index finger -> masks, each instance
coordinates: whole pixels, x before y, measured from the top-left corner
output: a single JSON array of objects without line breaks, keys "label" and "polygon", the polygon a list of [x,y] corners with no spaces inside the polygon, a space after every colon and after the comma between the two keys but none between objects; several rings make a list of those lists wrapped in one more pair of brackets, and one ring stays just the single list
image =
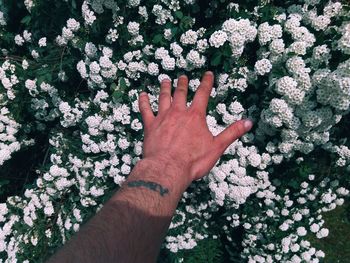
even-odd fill
[{"label": "index finger", "polygon": [[190,107],[206,115],[206,111],[208,104],[209,99],[213,85],[214,81],[214,75],[211,71],[207,71],[204,75],[201,81],[201,83],[198,89],[195,94],[194,98]]}]

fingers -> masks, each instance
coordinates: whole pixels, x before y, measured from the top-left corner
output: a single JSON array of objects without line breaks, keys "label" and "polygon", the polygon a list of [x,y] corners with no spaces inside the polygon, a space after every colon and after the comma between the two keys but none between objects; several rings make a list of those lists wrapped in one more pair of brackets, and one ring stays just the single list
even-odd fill
[{"label": "fingers", "polygon": [[159,102],[158,113],[160,113],[165,111],[169,109],[171,104],[171,81],[168,79],[166,79],[162,81],[161,86],[159,97]]},{"label": "fingers", "polygon": [[139,107],[144,125],[145,127],[145,129],[147,129],[155,117],[151,108],[149,100],[148,95],[146,92],[142,92],[139,97]]},{"label": "fingers", "polygon": [[213,85],[214,81],[214,76],[212,72],[208,71],[204,74],[204,75],[201,81],[201,83],[196,93],[192,102],[191,107],[192,108],[206,115],[206,111],[208,104],[209,99]]},{"label": "fingers", "polygon": [[220,149],[222,149],[222,152],[224,152],[228,146],[234,142],[234,141],[242,136],[246,133],[252,128],[253,124],[251,120],[247,119],[245,120],[241,120],[236,122],[232,124],[223,131],[218,135],[214,137],[214,143],[217,144]]},{"label": "fingers", "polygon": [[173,98],[173,102],[174,107],[181,108],[186,108],[187,106],[187,102],[188,84],[188,79],[186,75],[181,75],[178,80],[177,87],[175,90]]}]

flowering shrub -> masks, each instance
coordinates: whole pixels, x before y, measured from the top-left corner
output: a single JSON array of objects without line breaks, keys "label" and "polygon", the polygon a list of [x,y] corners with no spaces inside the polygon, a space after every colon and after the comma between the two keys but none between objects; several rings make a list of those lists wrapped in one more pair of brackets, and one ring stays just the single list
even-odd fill
[{"label": "flowering shrub", "polygon": [[[346,133],[349,124],[350,94],[350,9],[347,2],[316,0],[282,1],[239,1],[153,0],[146,1],[136,0],[119,1],[109,0],[35,0],[13,1],[0,1],[0,104],[0,165],[39,142],[38,138],[47,137],[47,157],[36,164],[36,180],[25,188],[24,194],[9,197],[0,206],[0,256],[4,262],[39,262],[44,260],[71,237],[102,205],[121,184],[142,155],[143,127],[138,107],[138,97],[141,91],[149,92],[152,109],[156,112],[160,80],[171,78],[175,88],[179,74],[189,75],[189,102],[198,88],[202,73],[210,67],[217,77],[208,108],[207,123],[210,130],[215,136],[233,122],[249,116],[255,123],[255,128],[230,146],[211,172],[201,180],[194,182],[183,195],[164,242],[160,260],[178,262],[195,260],[185,252],[206,244],[210,245],[208,250],[197,250],[208,254],[223,253],[234,262],[321,262],[325,254],[307,242],[307,235],[314,234],[319,238],[327,237],[329,231],[323,225],[322,213],[342,204],[349,195],[350,148]],[[212,254],[211,261],[218,257]]]}]

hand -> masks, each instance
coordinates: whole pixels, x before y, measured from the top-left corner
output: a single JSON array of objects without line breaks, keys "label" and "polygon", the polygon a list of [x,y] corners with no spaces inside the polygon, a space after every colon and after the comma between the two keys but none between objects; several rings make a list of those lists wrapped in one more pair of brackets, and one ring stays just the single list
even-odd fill
[{"label": "hand", "polygon": [[250,130],[253,124],[250,120],[241,120],[232,124],[218,135],[214,137],[207,126],[206,119],[206,110],[214,79],[213,72],[206,72],[196,93],[190,107],[187,107],[188,80],[185,75],[179,76],[177,88],[174,93],[173,100],[171,98],[171,80],[166,80],[162,81],[160,90],[158,115],[155,117],[150,105],[147,93],[141,92],[139,99],[139,106],[144,126],[143,158],[174,165],[171,167],[177,167],[183,171],[182,177],[175,180],[184,180],[188,185],[194,180],[200,179],[210,171],[230,144]]}]

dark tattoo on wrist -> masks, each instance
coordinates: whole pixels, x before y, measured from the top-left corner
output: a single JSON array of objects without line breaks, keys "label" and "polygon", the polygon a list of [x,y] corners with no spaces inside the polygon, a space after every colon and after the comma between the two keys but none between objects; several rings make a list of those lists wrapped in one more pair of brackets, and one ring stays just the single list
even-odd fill
[{"label": "dark tattoo on wrist", "polygon": [[136,181],[132,181],[127,183],[127,186],[130,187],[140,187],[142,186],[150,189],[154,191],[159,192],[161,196],[163,196],[168,193],[169,193],[169,190],[166,188],[165,188],[159,184],[153,182],[147,181],[140,180]]}]

